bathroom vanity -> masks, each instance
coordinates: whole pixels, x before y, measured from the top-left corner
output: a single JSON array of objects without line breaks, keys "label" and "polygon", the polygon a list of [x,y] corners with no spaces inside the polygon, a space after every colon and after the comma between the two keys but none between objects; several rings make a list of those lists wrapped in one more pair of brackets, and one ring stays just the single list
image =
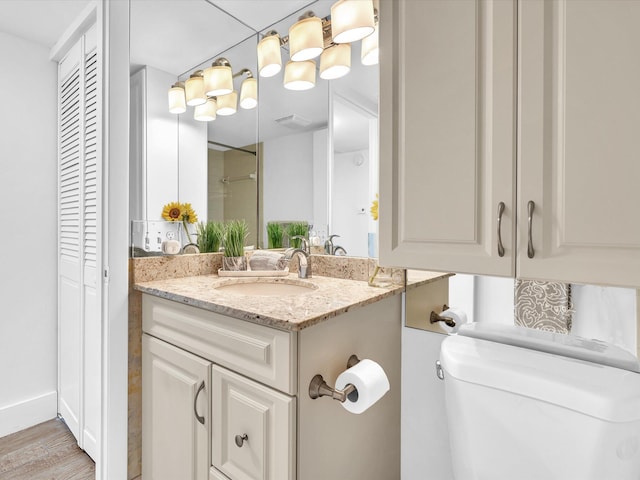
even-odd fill
[{"label": "bathroom vanity", "polygon": [[[301,282],[294,274],[284,279],[261,280],[271,284],[286,283],[308,289],[302,293],[255,295],[231,292],[240,281],[211,275],[136,283],[135,288],[142,292],[142,411],[143,477],[154,479],[292,479],[361,478],[386,480],[400,477],[400,348],[402,287],[370,288],[366,282],[318,276]],[[352,354],[374,360],[384,368],[392,389],[363,414],[352,414],[329,397],[309,398],[309,383],[317,373],[332,387],[338,375],[347,369],[347,361]],[[438,281],[447,275],[435,274],[422,282]]]}]

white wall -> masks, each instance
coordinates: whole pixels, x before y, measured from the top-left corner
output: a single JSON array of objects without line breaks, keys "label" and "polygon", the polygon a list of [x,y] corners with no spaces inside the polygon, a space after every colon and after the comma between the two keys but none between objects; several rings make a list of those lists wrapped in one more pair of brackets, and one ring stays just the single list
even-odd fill
[{"label": "white wall", "polygon": [[313,174],[313,132],[305,132],[268,140],[263,143],[263,190],[262,194],[264,226],[270,221],[306,221],[313,222],[313,201],[314,197]]},{"label": "white wall", "polygon": [[444,382],[436,377],[435,363],[439,357],[440,345],[447,336],[406,327],[402,331],[402,392],[401,417],[402,429],[401,474],[402,480],[453,480],[446,414],[444,392]]},{"label": "white wall", "polygon": [[372,198],[369,189],[369,167],[370,161],[368,149],[341,153],[334,153],[332,189],[332,203],[331,234],[337,234],[341,237],[334,239],[334,245],[339,245],[346,249],[348,256],[368,257],[369,244],[368,233],[369,229],[370,209]]},{"label": "white wall", "polygon": [[636,306],[637,293],[635,289],[596,286],[590,285],[572,285],[572,297],[575,310],[572,327],[571,334],[587,338],[596,338],[618,346],[636,355],[639,347],[636,342],[638,337],[637,332]]},{"label": "white wall", "polygon": [[1,174],[0,203],[4,211],[3,231],[0,237],[0,262],[2,274],[0,296],[3,312],[0,320],[0,437],[54,417],[57,411],[57,316],[56,257],[57,239],[56,228],[57,204],[56,181],[57,172],[56,135],[57,116],[56,93],[57,75],[56,64],[48,60],[48,49],[0,31],[0,91],[5,92],[0,119],[0,152]]},{"label": "white wall", "polygon": [[318,235],[322,237],[322,243],[327,232],[329,223],[328,204],[328,181],[329,173],[328,169],[329,165],[328,142],[328,129],[324,129],[318,130],[313,133],[313,184],[314,188],[313,195],[313,221],[314,229]]}]

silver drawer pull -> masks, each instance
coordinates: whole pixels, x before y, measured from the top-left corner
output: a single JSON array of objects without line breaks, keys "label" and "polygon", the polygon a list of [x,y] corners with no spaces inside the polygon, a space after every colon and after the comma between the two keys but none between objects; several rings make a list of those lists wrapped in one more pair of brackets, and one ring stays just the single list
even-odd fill
[{"label": "silver drawer pull", "polygon": [[205,383],[203,380],[199,387],[195,396],[193,405],[194,413],[194,414],[196,418],[199,423],[204,425],[205,421],[205,420],[204,416],[200,416],[198,413],[197,408],[197,402],[199,395],[201,392],[205,387]]},{"label": "silver drawer pull", "polygon": [[499,202],[498,207],[497,229],[498,243],[498,253],[499,257],[504,257],[505,251],[502,240],[501,235],[501,224],[502,218],[505,208],[504,202]]},{"label": "silver drawer pull", "polygon": [[529,201],[527,205],[528,213],[528,247],[527,252],[528,258],[534,258],[535,252],[533,245],[532,234],[532,221],[535,204],[533,201]]},{"label": "silver drawer pull", "polygon": [[235,444],[240,448],[243,446],[244,442],[248,440],[248,436],[245,432],[245,434],[235,436]]}]

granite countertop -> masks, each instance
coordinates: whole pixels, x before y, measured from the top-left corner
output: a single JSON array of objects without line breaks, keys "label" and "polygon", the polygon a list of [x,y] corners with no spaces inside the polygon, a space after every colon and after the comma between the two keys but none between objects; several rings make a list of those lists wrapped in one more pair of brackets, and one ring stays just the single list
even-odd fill
[{"label": "granite countertop", "polygon": [[[170,279],[140,282],[134,283],[134,288],[138,291],[236,318],[284,330],[297,331],[344,313],[353,308],[367,305],[400,293],[405,289],[400,285],[381,288],[368,286],[367,282],[320,276],[315,276],[309,279],[299,280],[296,274],[290,274],[286,277],[279,278],[271,277],[262,281],[273,282],[306,282],[312,284],[315,288],[301,294],[293,295],[271,296],[246,295],[226,292],[215,287],[230,283],[237,282],[239,279],[225,278],[214,275],[202,275]],[[451,275],[424,271],[420,279],[409,281],[410,287],[434,281]]]}]

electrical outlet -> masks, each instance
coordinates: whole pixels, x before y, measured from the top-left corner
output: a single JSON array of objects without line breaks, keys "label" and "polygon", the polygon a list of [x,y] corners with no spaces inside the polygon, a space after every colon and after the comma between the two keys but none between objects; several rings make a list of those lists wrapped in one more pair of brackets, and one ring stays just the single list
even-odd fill
[{"label": "electrical outlet", "polygon": [[166,238],[169,240],[174,240],[175,238],[175,232],[171,231],[169,231],[168,233],[167,231]]}]

